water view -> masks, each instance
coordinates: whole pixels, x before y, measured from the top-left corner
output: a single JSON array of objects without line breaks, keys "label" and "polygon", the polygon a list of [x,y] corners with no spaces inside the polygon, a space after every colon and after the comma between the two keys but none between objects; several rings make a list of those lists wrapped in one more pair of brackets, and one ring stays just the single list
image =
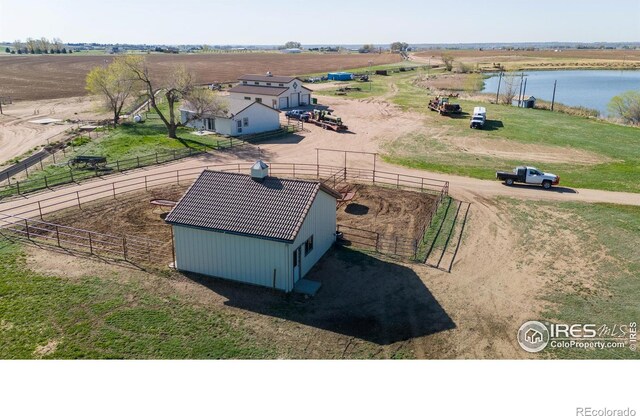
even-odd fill
[{"label": "water view", "polygon": [[[572,106],[582,106],[598,110],[604,117],[607,113],[607,106],[611,98],[623,92],[631,90],[640,90],[640,71],[592,70],[569,70],[565,71],[524,71],[527,80],[526,95],[531,95],[544,100],[551,101],[553,93],[554,81],[557,79],[556,102]],[[483,91],[489,93],[496,92],[499,77],[497,75],[485,80],[485,87]],[[504,83],[500,88],[504,88]]]}]

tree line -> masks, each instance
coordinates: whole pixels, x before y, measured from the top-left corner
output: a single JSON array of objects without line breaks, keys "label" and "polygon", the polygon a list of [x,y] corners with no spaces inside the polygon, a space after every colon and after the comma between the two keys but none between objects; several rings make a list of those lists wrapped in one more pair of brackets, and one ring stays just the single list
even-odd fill
[{"label": "tree line", "polygon": [[68,48],[61,39],[57,38],[50,40],[45,37],[38,39],[34,39],[29,37],[23,42],[20,40],[15,40],[12,45],[12,47],[7,47],[5,50],[6,53],[17,54],[62,54],[73,53],[72,49]]}]

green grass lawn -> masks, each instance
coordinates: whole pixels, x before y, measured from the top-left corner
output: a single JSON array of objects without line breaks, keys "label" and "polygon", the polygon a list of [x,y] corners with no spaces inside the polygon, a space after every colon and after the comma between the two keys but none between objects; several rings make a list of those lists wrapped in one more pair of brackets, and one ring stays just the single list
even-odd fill
[{"label": "green grass lawn", "polygon": [[217,310],[189,303],[177,295],[162,296],[142,287],[136,282],[124,283],[120,280],[88,276],[77,279],[67,279],[36,274],[27,268],[25,255],[20,246],[0,241],[0,359],[27,359],[39,357],[37,348],[56,342],[55,351],[43,358],[70,359],[96,359],[113,358],[136,359],[269,358],[276,356],[272,346],[263,345],[246,330],[236,317],[232,318]]},{"label": "green grass lawn", "polygon": [[562,148],[587,151],[603,159],[598,164],[564,163],[538,163],[534,160],[508,160],[496,156],[457,152],[438,152],[438,146],[446,146],[445,141],[419,133],[397,138],[386,146],[383,158],[389,162],[411,167],[484,179],[493,179],[497,169],[510,169],[519,164],[529,164],[561,176],[563,186],[634,192],[640,192],[640,129],[612,124],[604,121],[542,110],[528,109],[456,99],[467,113],[480,104],[487,108],[488,128],[484,130],[470,129],[468,116],[460,118],[441,117],[427,108],[429,96],[427,91],[413,85],[409,78],[398,78],[396,84],[400,90],[391,100],[405,109],[422,113],[428,125],[445,128],[443,137],[451,136],[489,139],[501,139],[522,143],[549,146],[549,152]]},{"label": "green grass lawn", "polygon": [[[541,298],[551,303],[540,318],[551,322],[572,324],[579,323],[606,324],[611,328],[614,324],[625,325],[640,320],[640,304],[637,297],[640,292],[640,257],[637,250],[640,245],[640,207],[606,204],[524,202],[511,199],[500,199],[506,202],[505,207],[515,214],[514,223],[523,241],[530,241],[544,231],[544,244],[548,252],[553,252],[553,256],[547,260],[548,266],[542,273],[553,280],[556,284],[548,284],[548,292]],[[596,350],[555,349],[547,353],[560,358],[640,358],[640,353],[626,349]],[[545,218],[546,214],[531,215],[548,209],[562,214],[565,220],[561,221],[551,218]],[[566,238],[567,232],[577,236],[578,243]],[[588,284],[581,279],[588,275]],[[562,286],[565,290],[553,290]],[[531,276],[537,279],[544,276]],[[523,258],[524,263],[530,260]]]}]

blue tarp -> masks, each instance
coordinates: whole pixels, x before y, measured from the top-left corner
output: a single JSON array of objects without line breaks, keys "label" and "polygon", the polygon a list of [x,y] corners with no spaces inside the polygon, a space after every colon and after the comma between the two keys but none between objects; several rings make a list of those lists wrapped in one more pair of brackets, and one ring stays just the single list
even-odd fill
[{"label": "blue tarp", "polygon": [[353,79],[353,75],[352,73],[342,72],[334,72],[332,73],[328,73],[328,80],[344,81],[348,81]]}]

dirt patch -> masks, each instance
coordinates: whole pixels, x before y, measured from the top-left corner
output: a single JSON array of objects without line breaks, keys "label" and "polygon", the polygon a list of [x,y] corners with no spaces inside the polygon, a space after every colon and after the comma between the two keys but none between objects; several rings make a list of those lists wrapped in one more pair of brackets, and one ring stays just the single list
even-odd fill
[{"label": "dirt patch", "polygon": [[610,162],[610,158],[579,149],[559,147],[517,142],[512,140],[491,138],[489,139],[475,137],[461,137],[447,136],[449,137],[439,139],[448,142],[448,148],[455,153],[465,152],[477,155],[490,156],[511,160],[515,160],[530,161],[538,163],[567,163],[585,165],[592,165]]},{"label": "dirt patch", "polygon": [[35,350],[33,354],[36,358],[42,358],[46,356],[54,353],[59,343],[59,340],[52,340],[47,343],[47,344],[42,346],[38,346]]},{"label": "dirt patch", "polygon": [[[62,139],[67,136],[63,133],[77,126],[77,124],[64,122],[64,120],[95,120],[103,117],[103,112],[98,102],[88,97],[77,97],[64,99],[17,102],[11,105],[3,106],[4,115],[0,115],[0,165],[9,160],[22,155],[31,150]],[[30,122],[44,118],[52,118],[62,120],[60,123],[38,124]]]},{"label": "dirt patch", "polygon": [[337,224],[375,232],[387,237],[398,236],[412,240],[422,238],[431,212],[435,206],[437,197],[430,194],[388,188],[359,185],[354,199],[341,206],[337,212]]}]

